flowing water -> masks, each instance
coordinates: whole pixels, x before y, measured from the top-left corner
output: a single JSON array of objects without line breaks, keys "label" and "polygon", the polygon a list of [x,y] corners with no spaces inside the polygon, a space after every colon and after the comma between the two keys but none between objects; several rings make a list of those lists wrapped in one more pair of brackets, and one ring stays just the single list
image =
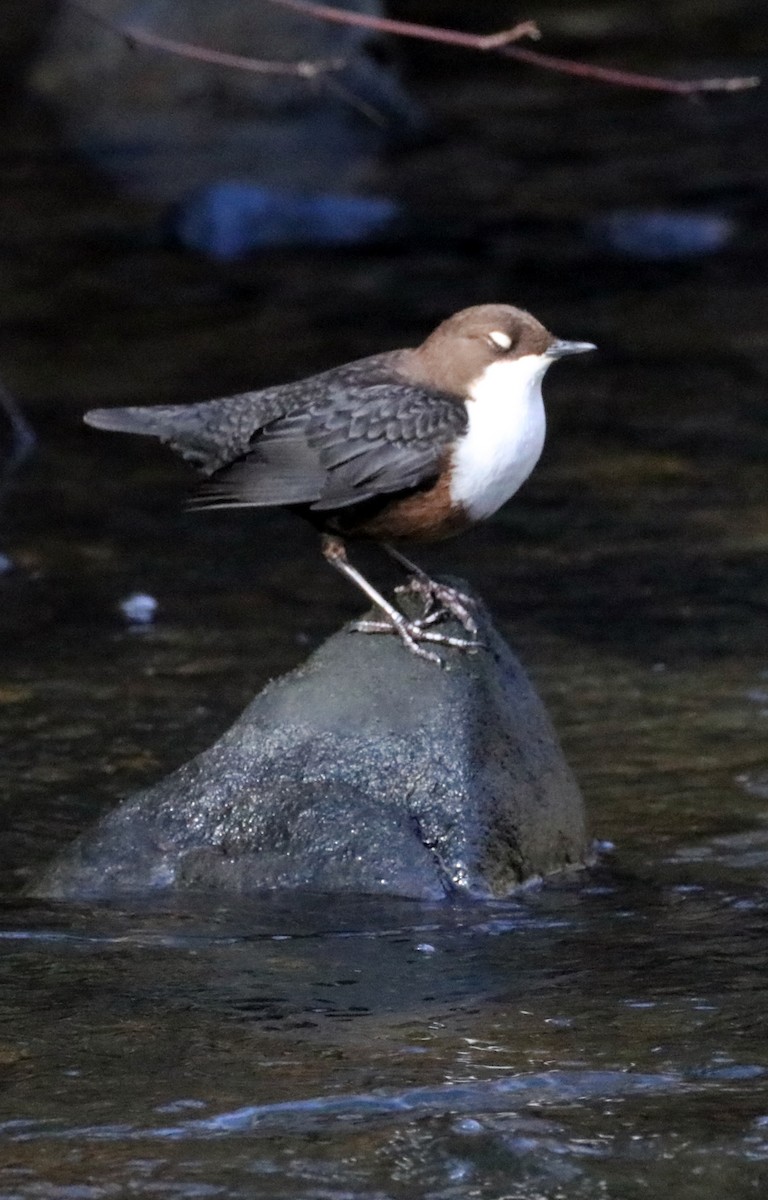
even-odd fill
[{"label": "flowing water", "polygon": [[[5,264],[0,284],[0,371],[24,402],[41,445],[5,500],[1,547],[16,565],[0,577],[0,828],[0,1198],[203,1197],[482,1197],[716,1200],[764,1195],[768,1186],[768,481],[768,299],[764,98],[740,98],[694,107],[529,76],[514,90],[488,67],[454,83],[438,57],[425,96],[455,128],[452,140],[415,149],[392,169],[399,189],[436,224],[429,240],[347,253],[282,253],[224,270],[162,250],[141,236],[145,216],[57,149],[51,117],[12,97],[7,102],[0,202]],[[274,381],[417,338],[446,312],[495,298],[524,303],[563,336],[595,339],[602,354],[553,369],[547,385],[551,429],[544,461],[524,492],[490,525],[422,557],[430,568],[468,576],[481,590],[543,693],[583,790],[602,859],[592,873],[495,903],[427,905],[393,900],[274,896],[231,904],[205,899],[91,907],[34,905],[21,898],[22,885],[94,816],[211,742],[269,677],[292,667],[359,605],[321,560],[312,534],[278,514],[182,514],[188,474],[159,448],[82,429],[78,415],[87,405],[196,399]],[[683,263],[635,263],[607,257],[581,231],[598,206],[702,202],[702,195],[736,219],[738,234],[724,253]],[[127,629],[116,605],[135,590],[158,598],[158,620],[148,629]],[[467,231],[467,205],[482,214],[481,228]],[[363,553],[383,582],[388,569]]]}]

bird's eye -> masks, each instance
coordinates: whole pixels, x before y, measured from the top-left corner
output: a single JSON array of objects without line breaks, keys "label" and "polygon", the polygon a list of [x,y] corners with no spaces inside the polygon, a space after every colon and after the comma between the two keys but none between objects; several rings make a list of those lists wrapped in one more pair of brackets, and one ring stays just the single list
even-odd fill
[{"label": "bird's eye", "polygon": [[489,342],[498,350],[504,352],[509,351],[512,345],[512,338],[506,333],[502,331],[491,331],[488,336]]}]

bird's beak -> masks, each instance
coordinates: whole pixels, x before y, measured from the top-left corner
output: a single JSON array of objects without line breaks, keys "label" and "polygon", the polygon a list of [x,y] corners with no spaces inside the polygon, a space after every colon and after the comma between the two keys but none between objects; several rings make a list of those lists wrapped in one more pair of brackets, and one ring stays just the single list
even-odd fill
[{"label": "bird's beak", "polygon": [[556,339],[549,347],[546,352],[546,356],[553,359],[558,359],[566,356],[583,353],[598,349],[593,343]]}]

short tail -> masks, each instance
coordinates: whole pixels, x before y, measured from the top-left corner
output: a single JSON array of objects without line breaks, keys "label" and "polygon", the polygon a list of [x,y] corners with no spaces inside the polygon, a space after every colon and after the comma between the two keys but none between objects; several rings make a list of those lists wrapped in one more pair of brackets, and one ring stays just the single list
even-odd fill
[{"label": "short tail", "polygon": [[[163,422],[158,419],[158,412],[151,407],[127,407],[117,408],[96,409],[85,413],[83,419],[85,423],[98,429],[150,436],[161,436]],[[164,416],[167,421],[168,410],[164,409]]]}]

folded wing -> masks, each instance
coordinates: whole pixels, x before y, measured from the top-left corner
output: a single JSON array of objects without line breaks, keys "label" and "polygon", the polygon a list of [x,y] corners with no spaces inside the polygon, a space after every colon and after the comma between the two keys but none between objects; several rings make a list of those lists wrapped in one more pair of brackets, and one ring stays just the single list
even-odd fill
[{"label": "folded wing", "polygon": [[378,495],[396,493],[424,485],[437,476],[447,446],[467,428],[465,405],[452,397],[398,381],[364,386],[331,387],[306,410],[280,419],[260,430],[246,455],[218,472],[202,489],[194,507],[260,506],[304,503],[319,512],[352,506]]}]

